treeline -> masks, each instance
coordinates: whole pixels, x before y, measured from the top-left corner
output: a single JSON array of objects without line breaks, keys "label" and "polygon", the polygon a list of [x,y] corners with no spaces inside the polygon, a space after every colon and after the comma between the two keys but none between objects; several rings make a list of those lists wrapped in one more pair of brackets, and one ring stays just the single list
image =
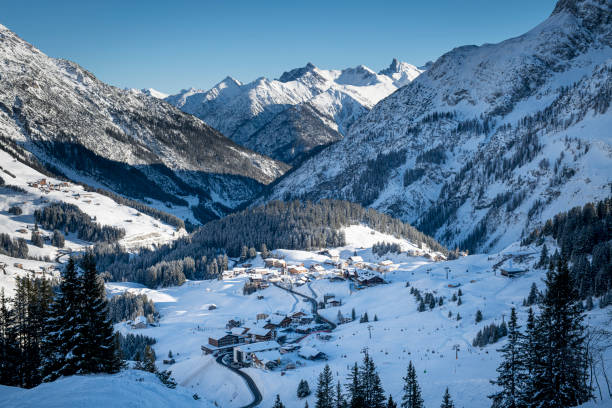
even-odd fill
[{"label": "treeline", "polygon": [[52,203],[42,209],[35,210],[34,215],[36,222],[46,229],[54,229],[63,230],[66,232],[77,233],[77,237],[80,239],[93,242],[116,242],[125,236],[125,229],[99,224],[93,221],[90,216],[84,213],[75,205],[61,202],[62,203]]},{"label": "treeline", "polygon": [[489,344],[495,343],[507,335],[507,327],[506,323],[502,321],[499,325],[492,323],[489,325],[478,331],[476,336],[472,342],[472,346],[477,347],[483,347]]},{"label": "treeline", "polygon": [[323,200],[317,203],[285,202],[274,201],[262,206],[245,210],[208,223],[189,236],[152,250],[142,249],[136,257],[126,253],[117,245],[102,244],[96,245],[93,251],[99,266],[105,273],[105,278],[121,281],[132,281],[141,283],[150,287],[180,285],[187,279],[200,279],[217,278],[222,271],[228,268],[228,256],[244,259],[252,256],[256,248],[264,252],[278,248],[308,250],[345,245],[345,237],[340,228],[351,225],[364,224],[378,231],[409,240],[417,245],[424,244],[433,250],[448,254],[447,250],[433,239],[421,233],[409,225],[371,209],[366,209],[356,204],[343,201]]},{"label": "treeline", "polygon": [[432,238],[422,233],[406,223],[371,209],[366,209],[358,204],[335,200],[322,200],[316,203],[294,201],[288,202],[272,201],[262,206],[245,210],[211,222],[205,225],[194,234],[193,240],[207,246],[226,249],[229,256],[238,257],[243,246],[259,248],[265,243],[270,250],[279,248],[308,250],[345,245],[345,239],[340,229],[349,225],[364,224],[375,230],[412,241],[416,245],[424,244],[433,250],[448,255],[448,250]]},{"label": "treeline", "polygon": [[372,252],[378,256],[382,256],[390,252],[398,254],[401,253],[401,248],[400,244],[396,243],[378,242],[372,246]]},{"label": "treeline", "polygon": [[24,259],[28,257],[28,249],[27,242],[22,238],[18,238],[14,239],[9,235],[4,233],[0,233],[0,254],[8,255],[8,256],[16,258],[24,258]]},{"label": "treeline", "polygon": [[[120,352],[122,359],[129,361],[141,361],[145,355],[145,350],[148,345],[150,347],[156,343],[156,339],[140,334],[135,335],[130,333],[124,335],[120,332],[115,332],[115,342],[116,346]],[[154,359],[155,357],[155,352],[151,349]]]},{"label": "treeline", "polygon": [[78,276],[74,262],[70,260],[64,273],[63,279],[55,293],[48,279],[17,278],[16,296],[12,299],[5,299],[3,291],[0,300],[0,384],[30,388],[44,381],[52,381],[61,376],[80,374],[117,372],[121,365],[114,346],[113,326],[107,316],[106,301],[103,283],[97,276],[93,258],[89,256],[84,258],[82,275]]},{"label": "treeline", "polygon": [[147,298],[147,296],[143,294],[135,294],[128,292],[127,292],[114,296],[109,300],[108,313],[110,318],[113,323],[117,323],[129,320],[133,320],[139,316],[144,316],[149,324],[158,320],[159,314],[156,310],[153,300]]},{"label": "treeline", "polygon": [[186,279],[196,280],[217,278],[223,270],[228,269],[229,259],[222,249],[205,247],[193,242],[190,235],[167,245],[162,246],[154,250],[142,248],[136,255],[127,252],[117,244],[100,243],[94,246],[92,252],[105,280],[138,282],[150,287],[182,285]]},{"label": "treeline", "polygon": [[[537,266],[546,267],[552,262],[563,260],[570,263],[570,271],[579,291],[579,296],[583,299],[589,296],[601,296],[612,290],[612,197],[595,203],[589,203],[581,207],[576,207],[567,212],[563,212],[546,221],[542,228],[534,230],[522,243],[526,245],[532,243],[543,245],[542,254]],[[544,243],[544,237],[550,237],[556,240],[560,252],[549,254],[548,249]]]}]

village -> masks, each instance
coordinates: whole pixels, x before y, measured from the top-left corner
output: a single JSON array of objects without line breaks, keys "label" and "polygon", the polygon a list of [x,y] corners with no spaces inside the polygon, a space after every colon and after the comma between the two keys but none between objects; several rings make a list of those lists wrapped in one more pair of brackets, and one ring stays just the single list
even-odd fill
[{"label": "village", "polygon": [[[385,283],[384,274],[394,271],[400,266],[389,260],[383,260],[377,263],[365,262],[361,256],[353,255],[345,259],[341,259],[338,251],[331,249],[320,252],[328,259],[321,263],[312,263],[307,267],[302,263],[288,263],[280,257],[271,257],[263,259],[264,267],[254,267],[250,264],[245,263],[223,272],[221,279],[226,280],[247,276],[243,291],[244,295],[248,295],[273,285],[301,296],[303,301],[311,304],[311,311],[301,310],[286,314],[276,313],[256,313],[253,320],[244,321],[238,318],[229,320],[224,330],[211,334],[208,338],[208,343],[201,346],[202,353],[219,357],[235,368],[251,366],[265,370],[290,370],[302,365],[305,361],[327,359],[327,355],[311,346],[303,346],[299,343],[308,336],[313,336],[322,341],[328,341],[332,339],[331,331],[337,325],[318,315],[317,310],[342,306],[342,300],[330,293],[323,296],[323,300],[317,302],[314,298],[292,290],[316,280],[349,281],[351,290],[358,290]],[[339,313],[338,324],[352,322],[352,317],[344,317]],[[263,299],[263,295],[257,295],[257,299]]]}]

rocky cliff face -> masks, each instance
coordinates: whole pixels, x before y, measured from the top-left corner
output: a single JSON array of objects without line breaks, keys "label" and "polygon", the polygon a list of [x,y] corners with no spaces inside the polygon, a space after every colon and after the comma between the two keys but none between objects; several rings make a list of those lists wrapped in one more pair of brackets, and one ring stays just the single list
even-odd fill
[{"label": "rocky cliff face", "polygon": [[73,62],[50,58],[3,26],[0,26],[0,136],[22,145],[44,162],[73,178],[82,178],[100,183],[123,194],[184,204],[187,196],[196,197],[214,213],[221,215],[224,211],[247,200],[264,186],[286,171],[288,166],[239,146],[200,120],[184,113],[165,102],[137,91],[121,90],[103,83]]},{"label": "rocky cliff face", "polygon": [[354,123],[343,140],[330,147],[278,182],[267,198],[341,198],[356,201],[410,221],[449,246],[459,245],[472,250],[496,250],[520,238],[523,233],[559,211],[609,195],[612,181],[612,114],[609,108],[612,91],[612,2],[602,0],[564,1],[559,2],[548,19],[524,35],[496,44],[459,47],[442,56],[423,74],[379,103]]},{"label": "rocky cliff face", "polygon": [[197,116],[241,145],[290,164],[295,164],[310,154],[312,150],[340,140],[355,121],[366,113],[380,100],[417,77],[423,71],[411,65],[394,60],[390,67],[378,74],[364,66],[339,70],[322,70],[311,64],[285,72],[276,80],[261,78],[245,85],[229,76],[208,91],[190,89],[165,98],[168,102],[191,114]]}]

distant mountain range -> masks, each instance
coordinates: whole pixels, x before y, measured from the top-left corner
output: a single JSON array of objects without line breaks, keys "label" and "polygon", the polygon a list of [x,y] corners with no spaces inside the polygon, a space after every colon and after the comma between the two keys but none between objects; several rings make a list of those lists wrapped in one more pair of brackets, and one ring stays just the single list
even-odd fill
[{"label": "distant mountain range", "polygon": [[410,222],[448,246],[480,251],[500,250],[558,212],[609,196],[612,185],[612,113],[609,109],[612,95],[612,2],[597,0],[559,0],[551,16],[526,34],[495,44],[459,47],[444,55],[413,81],[384,99],[354,122],[345,137],[306,162],[276,183],[269,195],[259,200],[341,198],[372,207]]},{"label": "distant mountain range", "polygon": [[212,218],[223,215],[236,206],[250,199],[269,183],[287,170],[288,166],[240,146],[200,120],[158,99],[136,91],[122,90],[103,83],[75,63],[49,57],[0,24],[0,146],[6,150],[10,144],[13,152],[19,147],[32,153],[49,168],[75,179],[103,185],[124,195],[183,205],[200,204],[200,213]]},{"label": "distant mountain range", "polygon": [[193,89],[184,90],[175,95],[167,96],[165,100],[187,113],[193,114],[241,145],[289,164],[297,164],[314,149],[328,145],[341,139],[356,120],[365,114],[377,103],[421,74],[423,70],[395,59],[388,68],[378,73],[362,65],[342,70],[322,70],[311,64],[285,72],[276,80],[261,78],[245,85],[229,76],[208,91]]}]

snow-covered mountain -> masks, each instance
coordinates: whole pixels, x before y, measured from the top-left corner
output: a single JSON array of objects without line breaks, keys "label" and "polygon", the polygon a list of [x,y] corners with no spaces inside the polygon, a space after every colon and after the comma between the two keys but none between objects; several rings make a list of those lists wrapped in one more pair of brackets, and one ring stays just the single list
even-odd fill
[{"label": "snow-covered mountain", "polygon": [[267,198],[341,198],[362,203],[409,221],[450,247],[456,245],[473,250],[499,250],[559,211],[609,196],[612,182],[612,112],[609,108],[612,95],[612,4],[611,0],[560,0],[549,18],[525,34],[496,44],[459,47],[444,55],[412,82],[382,101],[353,125],[344,139],[309,160],[278,183]]},{"label": "snow-covered mountain", "polygon": [[[198,119],[184,113],[167,103],[136,90],[123,90],[104,84],[74,62],[50,58],[0,24],[0,134],[2,147],[17,144],[32,152],[43,162],[72,178],[83,179],[92,184],[100,183],[123,194],[139,198],[152,198],[164,202],[187,205],[187,201],[175,196],[199,196],[199,202],[211,212],[220,215],[227,208],[240,204],[284,172],[288,166],[239,146]],[[190,203],[198,203],[195,197]]]},{"label": "snow-covered mountain", "polygon": [[165,93],[159,91],[153,88],[146,88],[148,89],[144,89],[140,90],[145,94],[159,99],[164,99],[168,97],[169,95]]},{"label": "snow-covered mountain", "polygon": [[229,76],[208,91],[193,89],[184,90],[177,94],[167,97],[167,101],[184,111],[200,118],[239,144],[282,161],[293,164],[299,162],[306,153],[319,146],[327,145],[341,139],[352,123],[369,111],[376,103],[399,88],[409,83],[423,71],[412,65],[394,59],[389,68],[377,73],[362,65],[342,70],[322,70],[311,64],[285,72],[276,80],[261,78],[245,85]]}]

